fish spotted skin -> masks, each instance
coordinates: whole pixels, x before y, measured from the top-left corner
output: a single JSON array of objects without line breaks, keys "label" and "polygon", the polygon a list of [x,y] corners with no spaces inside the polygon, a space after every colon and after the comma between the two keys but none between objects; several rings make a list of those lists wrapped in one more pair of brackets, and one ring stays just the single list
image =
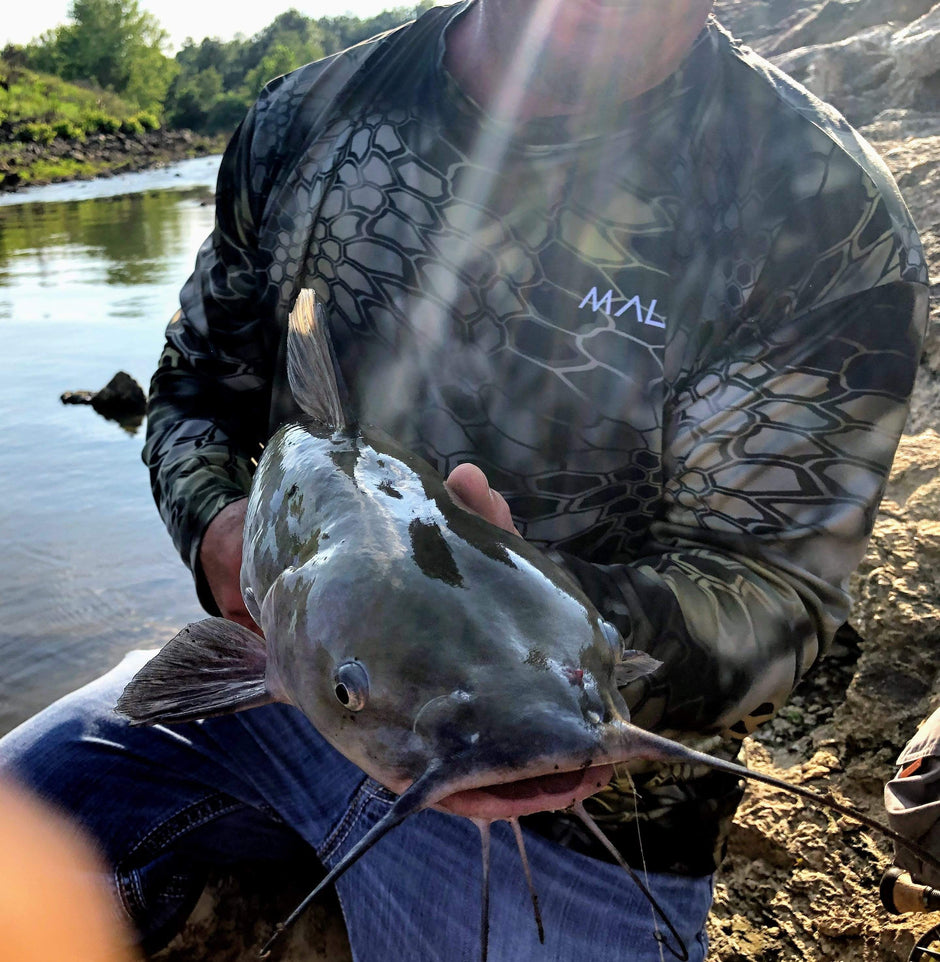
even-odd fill
[{"label": "fish spotted skin", "polygon": [[[267,639],[269,688],[300,708],[333,745],[380,782],[397,791],[420,776],[433,761],[446,762],[462,783],[480,785],[522,777],[531,771],[587,768],[601,751],[599,724],[626,711],[612,680],[620,640],[568,575],[517,535],[504,531],[455,503],[438,472],[378,431],[336,432],[314,421],[284,427],[268,446],[257,471],[246,519],[242,586]],[[358,711],[348,711],[336,697],[336,670],[349,662],[359,662],[368,678],[368,702]]]}]

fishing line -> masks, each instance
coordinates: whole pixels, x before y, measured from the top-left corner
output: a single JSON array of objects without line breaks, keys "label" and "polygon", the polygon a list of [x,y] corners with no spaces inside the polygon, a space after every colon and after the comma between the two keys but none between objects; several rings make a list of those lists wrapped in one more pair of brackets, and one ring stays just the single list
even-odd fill
[{"label": "fishing line", "polygon": [[[645,883],[649,888],[649,874],[643,844],[637,790],[632,776],[629,771],[625,773],[630,787],[634,810],[634,819],[636,830],[638,849],[642,866],[643,875]],[[660,930],[656,914],[651,905],[651,914],[653,923],[654,939],[657,943],[661,962],[665,962],[664,953],[665,937]]]},{"label": "fishing line", "polygon": [[594,821],[584,808],[582,802],[578,801],[570,809],[582,822],[612,856],[615,860],[629,875],[649,902],[653,909],[668,929],[678,946],[678,951],[666,942],[665,937],[659,942],[661,949],[664,945],[669,952],[682,962],[686,962],[689,958],[689,953],[683,940],[663,910],[654,896],[633,868],[627,864],[620,853]]}]

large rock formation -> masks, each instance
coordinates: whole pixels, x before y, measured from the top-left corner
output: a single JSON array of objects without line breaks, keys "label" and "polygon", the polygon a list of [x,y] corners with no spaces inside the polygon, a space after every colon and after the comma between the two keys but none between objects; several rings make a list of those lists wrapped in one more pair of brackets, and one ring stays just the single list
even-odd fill
[{"label": "large rock formation", "polygon": [[[856,605],[852,620],[863,640],[849,661],[858,660],[845,671],[845,651],[806,686],[813,695],[797,693],[794,703],[748,746],[748,764],[834,795],[883,820],[882,789],[900,748],[940,701],[940,437],[933,430],[903,438],[868,553],[852,582]],[[906,960],[916,936],[938,921],[936,917],[892,919],[879,905],[878,882],[890,858],[890,846],[867,831],[761,787],[752,787],[740,810],[728,860],[720,873],[716,909],[711,925],[712,957],[720,962],[804,960],[811,962],[889,962]]]}]

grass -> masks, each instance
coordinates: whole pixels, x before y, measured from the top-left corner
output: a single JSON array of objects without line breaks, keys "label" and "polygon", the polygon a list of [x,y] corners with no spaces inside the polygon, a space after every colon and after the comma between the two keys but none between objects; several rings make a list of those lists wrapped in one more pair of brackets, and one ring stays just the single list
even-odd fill
[{"label": "grass", "polygon": [[101,168],[87,161],[79,161],[69,158],[58,158],[50,160],[38,159],[25,164],[17,170],[24,184],[41,184],[92,177],[101,172]]},{"label": "grass", "polygon": [[137,110],[110,92],[88,88],[63,81],[53,76],[40,74],[0,59],[0,142],[14,141],[47,143],[58,137],[65,139],[80,139],[92,133],[117,131],[124,128],[130,132],[159,127],[157,117]]},{"label": "grass", "polygon": [[[7,178],[21,186],[93,176],[115,167],[116,161],[93,156],[93,149],[86,154],[82,147],[89,138],[97,135],[122,133],[133,136],[161,128],[159,119],[151,113],[140,111],[110,92],[69,83],[52,76],[38,73],[0,58],[0,183]],[[81,150],[81,157],[68,156],[76,147]]]}]

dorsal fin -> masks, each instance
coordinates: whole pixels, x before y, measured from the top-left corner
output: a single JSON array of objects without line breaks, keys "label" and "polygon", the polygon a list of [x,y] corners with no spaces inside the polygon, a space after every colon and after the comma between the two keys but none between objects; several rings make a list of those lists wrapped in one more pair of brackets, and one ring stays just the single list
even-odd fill
[{"label": "dorsal fin", "polygon": [[287,368],[289,384],[295,401],[304,413],[336,431],[352,431],[355,427],[356,419],[352,412],[332,346],[323,307],[312,290],[304,289],[299,294],[289,317],[287,352]]}]

